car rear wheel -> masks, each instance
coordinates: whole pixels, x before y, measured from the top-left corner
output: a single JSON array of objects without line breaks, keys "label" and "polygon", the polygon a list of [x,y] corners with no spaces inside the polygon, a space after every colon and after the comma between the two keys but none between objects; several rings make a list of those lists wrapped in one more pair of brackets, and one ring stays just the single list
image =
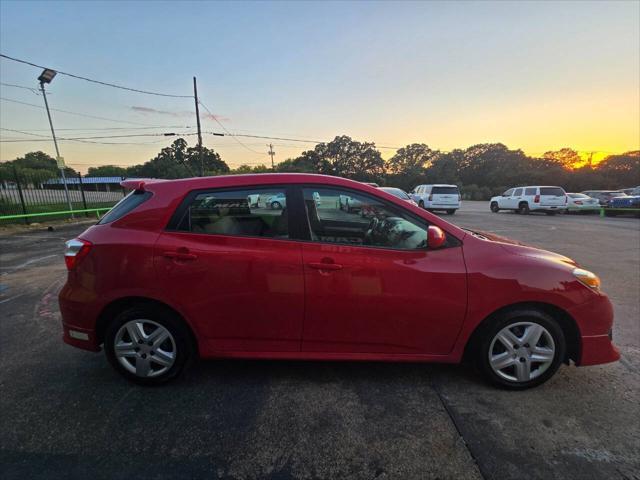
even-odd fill
[{"label": "car rear wheel", "polygon": [[149,385],[164,383],[178,376],[184,368],[195,357],[195,349],[189,331],[180,318],[168,311],[157,308],[144,306],[131,308],[119,313],[107,327],[105,334],[104,345],[106,356],[113,367],[126,378],[140,384]]},{"label": "car rear wheel", "polygon": [[497,202],[491,202],[490,207],[490,209],[493,213],[497,213],[501,210],[500,209]]},{"label": "car rear wheel", "polygon": [[558,369],[565,356],[566,343],[562,329],[554,319],[545,313],[537,310],[515,310],[502,315],[489,324],[484,330],[478,340],[479,344],[476,350],[476,361],[483,375],[492,383],[510,389],[524,389],[538,386],[552,377]]},{"label": "car rear wheel", "polygon": [[518,213],[525,215],[528,215],[530,212],[529,206],[527,202],[522,202],[519,204]]},{"label": "car rear wheel", "polygon": [[456,210],[454,209],[449,209],[445,211],[447,212],[446,213],[450,215],[451,215],[455,214]]}]

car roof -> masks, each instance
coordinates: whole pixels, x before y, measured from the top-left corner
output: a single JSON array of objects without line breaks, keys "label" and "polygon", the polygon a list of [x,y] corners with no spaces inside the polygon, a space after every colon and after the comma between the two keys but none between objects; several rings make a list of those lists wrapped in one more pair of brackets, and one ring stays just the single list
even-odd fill
[{"label": "car roof", "polygon": [[263,174],[248,174],[199,177],[169,180],[159,179],[128,179],[121,182],[122,187],[133,189],[166,189],[187,190],[242,186],[256,186],[289,183],[301,184],[310,183],[318,183],[327,185],[340,186],[376,191],[377,189],[364,183],[340,177],[316,174],[296,173],[265,173]]},{"label": "car roof", "polygon": [[456,187],[457,189],[457,185],[449,184],[421,184],[417,187],[422,186],[429,187],[427,186],[434,187]]},{"label": "car roof", "polygon": [[513,187],[514,188],[563,188],[559,186],[541,185],[525,185],[521,186]]}]

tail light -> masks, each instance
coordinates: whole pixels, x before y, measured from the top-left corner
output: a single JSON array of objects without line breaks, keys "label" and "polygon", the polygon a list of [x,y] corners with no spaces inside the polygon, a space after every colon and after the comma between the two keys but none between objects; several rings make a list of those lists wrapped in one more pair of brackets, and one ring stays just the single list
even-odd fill
[{"label": "tail light", "polygon": [[539,203],[540,201],[540,195],[535,195],[534,199],[534,203]]},{"label": "tail light", "polygon": [[428,201],[432,201],[433,199],[433,194],[430,194],[428,198]]},{"label": "tail light", "polygon": [[461,200],[461,195],[459,192],[458,196],[459,198],[458,199],[460,203]]},{"label": "tail light", "polygon": [[92,244],[88,241],[76,238],[68,241],[65,244],[66,248],[64,256],[66,265],[69,271],[73,270],[77,265],[90,251]]},{"label": "tail light", "polygon": [[564,202],[566,205],[568,200],[566,194],[564,197]]}]

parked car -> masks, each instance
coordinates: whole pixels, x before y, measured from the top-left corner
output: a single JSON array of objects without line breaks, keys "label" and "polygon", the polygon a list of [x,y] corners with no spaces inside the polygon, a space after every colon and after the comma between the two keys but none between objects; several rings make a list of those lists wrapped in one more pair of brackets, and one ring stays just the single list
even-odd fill
[{"label": "parked car", "polygon": [[361,211],[363,206],[361,202],[356,198],[352,197],[351,195],[345,194],[341,194],[339,197],[339,208],[350,213],[353,212],[357,212]]},{"label": "parked car", "polygon": [[598,200],[581,193],[567,193],[567,212],[584,213],[600,211],[600,206]]},{"label": "parked car", "polygon": [[590,197],[598,200],[601,206],[606,206],[612,198],[625,196],[625,193],[617,190],[590,190],[581,192]]},{"label": "parked car", "polygon": [[457,185],[437,184],[431,185],[418,185],[410,194],[414,201],[421,207],[429,211],[445,211],[450,215],[455,214],[456,210],[460,208],[461,204],[461,196]]},{"label": "parked car", "polygon": [[633,213],[638,217],[640,210],[640,195],[630,196],[624,195],[626,196],[613,197],[609,202],[604,212],[606,216],[614,216],[621,214]]},{"label": "parked car", "polygon": [[619,190],[629,196],[636,196],[640,195],[640,186],[629,188]]},{"label": "parked car", "polygon": [[379,189],[415,205],[417,205],[417,204],[414,199],[411,198],[408,193],[403,190],[399,188],[391,187],[379,187]]},{"label": "parked car", "polygon": [[248,195],[247,197],[247,201],[250,207],[253,208],[259,208],[260,196],[259,194],[254,194],[252,195]]},{"label": "parked car", "polygon": [[[121,184],[132,191],[96,224],[66,243],[67,281],[58,295],[65,343],[95,352],[103,348],[111,365],[128,379],[144,384],[163,383],[179,375],[194,358],[338,359],[456,363],[469,358],[492,383],[514,389],[533,387],[551,378],[563,362],[590,365],[616,361],[620,356],[611,339],[613,309],[596,276],[567,257],[485,233],[462,229],[387,192],[342,178],[302,174],[275,174],[208,177],[168,181],[128,180]],[[314,192],[324,199],[347,195],[375,208],[376,215],[370,219],[345,215],[335,202],[316,209]],[[274,212],[249,208],[247,197],[256,194],[285,197],[288,208]]]},{"label": "parked car", "polygon": [[270,197],[266,200],[266,204],[272,209],[277,210],[282,209],[286,207],[286,198],[284,193],[280,193]]},{"label": "parked car", "polygon": [[[403,189],[392,187],[377,187],[382,191],[386,192],[409,203],[413,205],[418,205]],[[360,215],[365,218],[371,218],[376,215],[375,209],[370,206],[364,205],[360,210]]]},{"label": "parked car", "polygon": [[[266,203],[270,206],[271,209],[278,210],[286,207],[286,197],[284,193],[279,193],[269,198]],[[318,192],[313,192],[313,198],[315,202],[316,206],[320,206],[322,202],[320,196]]]},{"label": "parked car", "polygon": [[490,201],[490,208],[492,212],[496,213],[502,210],[511,210],[521,214],[528,214],[531,212],[540,211],[549,215],[553,215],[558,212],[563,212],[566,210],[568,201],[566,193],[561,187],[553,186],[523,186],[509,189],[499,196],[492,197]]}]

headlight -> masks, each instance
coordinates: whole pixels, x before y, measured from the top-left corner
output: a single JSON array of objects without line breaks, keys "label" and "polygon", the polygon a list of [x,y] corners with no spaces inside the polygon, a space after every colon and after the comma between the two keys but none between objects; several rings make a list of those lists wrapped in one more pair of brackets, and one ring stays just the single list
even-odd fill
[{"label": "headlight", "polygon": [[593,273],[589,271],[579,268],[575,268],[572,273],[575,277],[582,283],[588,287],[593,289],[599,291],[601,283],[599,277]]}]

